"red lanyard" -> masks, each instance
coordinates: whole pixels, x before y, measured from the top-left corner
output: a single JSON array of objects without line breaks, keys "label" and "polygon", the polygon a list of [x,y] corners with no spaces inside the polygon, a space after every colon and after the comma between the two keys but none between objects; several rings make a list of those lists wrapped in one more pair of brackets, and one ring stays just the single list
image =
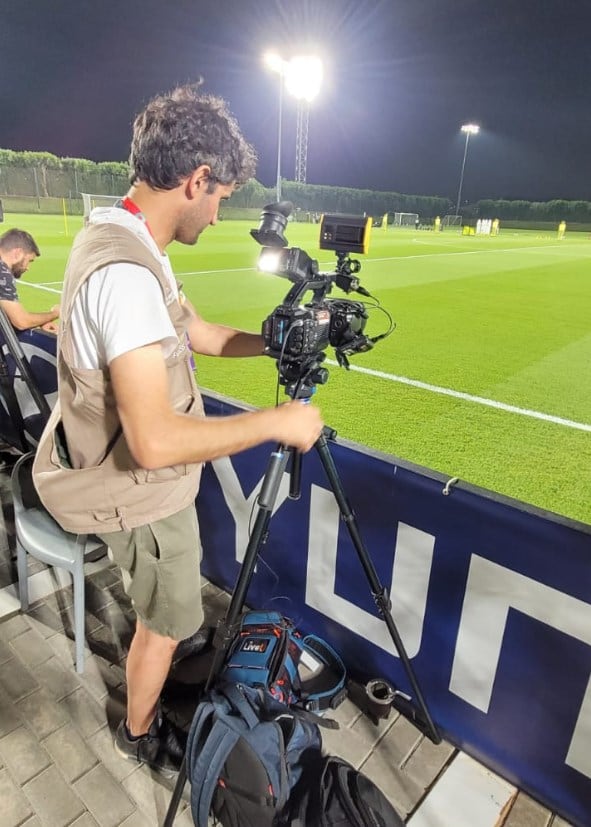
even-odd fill
[{"label": "red lanyard", "polygon": [[[121,201],[121,206],[130,213],[140,219],[145,224],[146,228],[153,238],[153,235],[146,219],[144,215],[138,206],[133,200],[126,196]],[[188,351],[190,355],[190,362],[195,370],[195,365],[191,351],[190,338],[187,330],[185,331],[185,335],[188,345]]]},{"label": "red lanyard", "polygon": [[154,237],[152,232],[146,219],[143,213],[140,209],[138,205],[130,198],[126,196],[121,201],[121,206],[126,210],[133,215],[137,217],[145,224],[146,228],[152,237]]}]

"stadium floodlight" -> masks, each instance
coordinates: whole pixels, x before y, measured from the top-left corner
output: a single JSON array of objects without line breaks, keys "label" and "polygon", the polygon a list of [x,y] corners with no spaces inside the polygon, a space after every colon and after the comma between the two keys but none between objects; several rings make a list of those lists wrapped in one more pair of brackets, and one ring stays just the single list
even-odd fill
[{"label": "stadium floodlight", "polygon": [[309,103],[317,96],[320,90],[323,76],[323,67],[322,62],[319,58],[310,56],[298,56],[293,58],[288,62],[286,72],[286,88],[295,98],[304,100]]},{"label": "stadium floodlight", "polygon": [[[275,52],[267,52],[264,56],[265,63],[268,68],[279,75],[278,138],[277,161],[276,192],[277,201],[281,201],[281,158],[283,94],[284,88],[298,100],[298,115],[296,145],[296,180],[305,181],[305,173],[307,153],[307,138],[308,110],[309,104],[317,95],[320,90],[323,74],[323,66],[320,58],[307,56],[295,56],[287,61]],[[302,168],[303,172],[298,173]]]},{"label": "stadium floodlight", "polygon": [[476,134],[480,131],[480,127],[478,125],[471,123],[462,125],[461,130],[466,136],[463,158],[461,169],[460,179],[458,193],[456,209],[456,214],[459,215],[463,182],[468,148],[469,140],[470,136]]}]

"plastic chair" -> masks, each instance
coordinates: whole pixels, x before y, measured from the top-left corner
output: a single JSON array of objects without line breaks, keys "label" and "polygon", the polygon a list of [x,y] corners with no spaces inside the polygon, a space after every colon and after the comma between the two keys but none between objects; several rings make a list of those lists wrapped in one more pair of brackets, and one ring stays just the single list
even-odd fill
[{"label": "plastic chair", "polygon": [[85,555],[96,550],[104,545],[94,536],[72,534],[62,529],[41,504],[32,481],[32,468],[34,451],[19,458],[13,469],[11,479],[15,521],[19,594],[22,612],[27,611],[29,605],[27,559],[27,554],[49,565],[65,569],[72,574],[74,595],[74,631],[77,673],[84,673],[84,627],[85,605],[83,568]]}]

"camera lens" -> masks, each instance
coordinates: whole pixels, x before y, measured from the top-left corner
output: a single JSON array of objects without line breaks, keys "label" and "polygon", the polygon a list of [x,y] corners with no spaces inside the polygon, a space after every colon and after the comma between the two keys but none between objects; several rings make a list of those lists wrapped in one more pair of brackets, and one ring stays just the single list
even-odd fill
[{"label": "camera lens", "polygon": [[293,206],[291,202],[285,201],[265,206],[261,214],[261,219],[258,230],[250,230],[251,235],[257,242],[263,246],[280,247],[285,247],[288,243],[284,233],[288,218],[292,210]]}]

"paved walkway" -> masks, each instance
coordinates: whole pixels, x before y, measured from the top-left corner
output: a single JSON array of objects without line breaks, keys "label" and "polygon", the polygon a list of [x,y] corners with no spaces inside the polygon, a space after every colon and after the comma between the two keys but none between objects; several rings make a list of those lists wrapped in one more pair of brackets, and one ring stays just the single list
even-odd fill
[{"label": "paved walkway", "polygon": [[[173,785],[148,769],[121,759],[112,748],[112,734],[125,709],[125,660],[133,626],[133,613],[118,574],[107,558],[86,564],[86,625],[87,647],[84,675],[77,675],[74,669],[72,589],[39,562],[30,560],[31,612],[21,615],[15,589],[16,571],[9,476],[0,472],[0,759],[0,827],[160,827],[168,807]],[[393,713],[376,728],[348,699],[335,713],[341,730],[323,732],[326,749],[347,759],[373,777],[411,827],[567,827],[567,823],[448,744],[434,745],[403,718]],[[189,721],[195,701],[190,688],[198,670],[207,668],[201,659],[183,662],[175,672],[177,692],[169,693],[169,705],[181,721]],[[214,624],[227,606],[228,596],[210,583],[204,585],[203,595],[207,622]],[[180,827],[192,826],[187,786],[174,825]]]}]

